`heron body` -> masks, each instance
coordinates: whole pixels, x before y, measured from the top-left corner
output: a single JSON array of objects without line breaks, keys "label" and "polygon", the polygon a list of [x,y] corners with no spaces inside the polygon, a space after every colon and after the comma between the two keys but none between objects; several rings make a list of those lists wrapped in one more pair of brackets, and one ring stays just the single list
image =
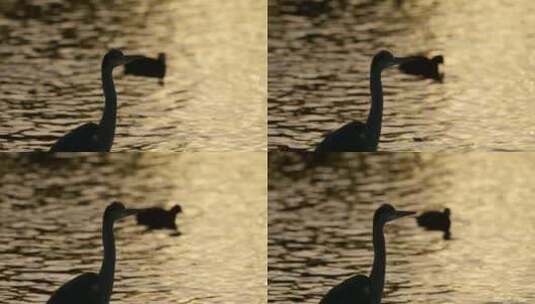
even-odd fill
[{"label": "heron body", "polygon": [[113,288],[116,256],[113,229],[114,222],[124,217],[135,214],[138,211],[134,209],[126,209],[122,203],[114,202],[107,207],[103,215],[102,234],[104,253],[103,262],[99,273],[85,273],[78,276],[66,283],[54,292],[46,304],[70,304],[74,303],[83,304],[109,304]]},{"label": "heron body", "polygon": [[439,55],[430,59],[424,56],[413,56],[412,60],[405,62],[399,65],[399,70],[407,74],[422,76],[423,77],[433,79],[439,81],[443,79],[443,75],[439,73],[439,69],[438,65],[444,63],[443,56]]},{"label": "heron body", "polygon": [[99,275],[96,273],[84,273],[72,279],[54,292],[53,296],[49,300],[46,304],[72,304],[70,303],[88,304],[101,303],[101,295],[99,283]]},{"label": "heron body", "polygon": [[164,53],[159,53],[158,59],[155,59],[143,56],[139,56],[141,59],[125,64],[124,69],[124,73],[139,76],[159,78],[164,78],[166,71],[166,57]]},{"label": "heron body", "polygon": [[410,57],[404,58],[397,58],[387,51],[380,51],[373,57],[370,69],[370,79],[371,105],[366,123],[362,123],[355,121],[346,124],[337,130],[327,135],[323,141],[316,147],[315,153],[332,152],[359,152],[376,151],[379,141],[382,125],[383,103],[383,95],[381,77],[381,72],[387,68],[404,62],[411,59]]},{"label": "heron body", "polygon": [[332,152],[358,151],[363,152],[372,152],[377,150],[378,141],[374,139],[372,134],[368,130],[366,124],[357,121],[353,121],[346,124],[340,128],[327,135],[315,151],[317,153]]},{"label": "heron body", "polygon": [[369,277],[362,275],[356,275],[344,281],[330,290],[323,298],[319,304],[380,304],[382,296],[385,281],[386,259],[386,254],[384,234],[383,229],[385,224],[390,221],[406,216],[414,214],[412,211],[401,211],[395,210],[390,204],[384,204],[375,211],[373,221],[373,240],[374,256],[372,269]]},{"label": "heron body", "polygon": [[[369,278],[363,275],[356,275],[349,278],[344,281],[330,290],[324,297],[319,304],[353,303],[370,303],[371,299],[371,290],[372,286],[371,282]],[[349,298],[351,302],[347,302]]]},{"label": "heron body", "polygon": [[105,99],[105,103],[102,117],[99,124],[89,123],[83,125],[76,128],[57,140],[51,148],[49,152],[109,152],[112,146],[115,134],[117,110],[117,96],[114,85],[112,72],[115,67],[138,59],[138,56],[125,56],[120,50],[112,49],[104,56],[102,63],[101,70],[102,87]]},{"label": "heron body", "polygon": [[141,209],[136,215],[136,219],[138,224],[147,226],[150,229],[177,229],[176,222],[175,222],[177,214],[182,212],[181,205],[176,205],[168,211],[164,209],[155,207],[151,208]]}]

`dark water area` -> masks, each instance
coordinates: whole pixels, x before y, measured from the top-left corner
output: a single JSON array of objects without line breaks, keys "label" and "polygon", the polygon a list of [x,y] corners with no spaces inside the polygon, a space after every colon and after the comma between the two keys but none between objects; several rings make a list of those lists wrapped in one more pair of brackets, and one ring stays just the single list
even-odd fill
[{"label": "dark water area", "polygon": [[161,207],[168,209],[178,202],[184,210],[176,220],[180,234],[168,230],[148,231],[142,226],[137,225],[134,218],[124,218],[115,224],[117,256],[115,280],[111,303],[266,303],[266,240],[267,236],[266,193],[266,157],[261,153],[189,154],[131,153],[119,154],[49,157],[45,155],[26,155],[5,154],[0,161],[0,303],[46,303],[51,294],[65,282],[83,272],[98,272],[102,261],[101,225],[103,211],[111,201],[118,200],[130,208]]},{"label": "dark water area", "polygon": [[47,150],[56,139],[78,126],[88,122],[98,123],[102,114],[103,102],[100,75],[102,57],[109,48],[120,48],[126,54],[142,54],[154,58],[161,52],[166,53],[167,71],[163,87],[155,78],[142,78],[123,74],[123,67],[117,67],[114,75],[118,96],[118,112],[116,136],[112,151],[150,150],[155,151],[257,151],[266,149],[266,6],[264,1],[239,0],[226,2],[200,1],[143,0],[111,1],[53,1],[7,0],[0,2],[0,150],[13,152]]},{"label": "dark water area", "polygon": [[382,0],[269,0],[268,83],[269,149],[313,149],[327,133],[352,120],[365,121],[369,108],[369,69],[372,56],[381,49],[387,49],[400,56],[422,53],[430,55],[444,54],[444,63],[439,69],[445,74],[443,83],[402,74],[395,68],[383,71],[384,106],[383,127],[378,150],[396,151],[535,150],[535,128],[532,118],[535,114],[535,106],[533,102],[535,59],[532,51],[535,45],[535,2],[526,0],[514,1],[490,1]]},{"label": "dark water area", "polygon": [[525,153],[478,153],[456,154],[414,153],[378,154],[350,153],[331,156],[316,166],[307,166],[308,161],[300,154],[271,153],[269,157],[268,250],[269,303],[318,303],[323,295],[332,287],[355,274],[369,275],[373,254],[371,239],[372,219],[374,211],[380,204],[387,202],[402,210],[421,211],[451,209],[451,240],[444,240],[442,232],[425,230],[417,225],[415,218],[403,218],[387,224],[385,228],[387,258],[385,291],[382,303],[422,303],[430,304],[463,303],[530,303],[534,302],[535,262],[535,213],[532,202],[535,192],[532,181],[535,170],[535,156]]}]

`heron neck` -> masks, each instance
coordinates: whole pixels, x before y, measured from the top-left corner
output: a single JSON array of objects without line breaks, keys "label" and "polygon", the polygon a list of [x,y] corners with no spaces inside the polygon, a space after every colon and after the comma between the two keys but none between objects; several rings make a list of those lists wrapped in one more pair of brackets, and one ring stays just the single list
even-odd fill
[{"label": "heron neck", "polygon": [[104,220],[102,230],[102,236],[104,251],[104,256],[102,264],[99,275],[100,282],[103,300],[103,303],[108,303],[110,299],[113,287],[114,279],[114,275],[116,255],[115,248],[113,228],[114,223],[113,220]]},{"label": "heron neck", "polygon": [[381,69],[376,68],[372,66],[370,70],[370,79],[371,101],[371,106],[368,117],[367,122],[367,127],[372,138],[378,143],[381,131],[383,108],[383,95],[381,77]]},{"label": "heron neck", "polygon": [[375,220],[374,219],[373,228],[373,236],[374,258],[370,278],[372,285],[372,295],[374,300],[375,301],[371,303],[380,303],[384,286],[385,278],[386,257],[385,242],[383,230],[384,224]]},{"label": "heron neck", "polygon": [[99,140],[101,144],[106,151],[110,150],[113,143],[115,132],[116,123],[117,101],[117,96],[113,80],[112,71],[111,67],[102,66],[102,86],[105,99],[105,105],[102,118],[100,122],[99,129]]}]

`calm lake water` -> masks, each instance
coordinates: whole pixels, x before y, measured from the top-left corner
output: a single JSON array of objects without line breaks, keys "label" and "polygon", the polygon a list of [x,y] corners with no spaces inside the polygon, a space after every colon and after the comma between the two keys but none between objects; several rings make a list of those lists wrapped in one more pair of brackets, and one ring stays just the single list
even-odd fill
[{"label": "calm lake water", "polygon": [[379,150],[396,151],[476,150],[535,150],[535,104],[532,97],[535,91],[535,2],[530,0],[508,1],[462,1],[406,0],[399,7],[394,0],[375,1],[369,0],[269,0],[269,63],[268,88],[269,149],[312,149],[329,132],[352,120],[365,121],[369,108],[369,68],[372,56],[380,49],[388,49],[401,56],[423,52],[444,55],[445,64],[440,67],[445,74],[444,83],[439,83],[401,74],[396,68],[383,72],[383,82],[385,97],[383,128]]},{"label": "calm lake water", "polygon": [[267,1],[234,0],[230,1],[190,0],[64,1],[32,1],[4,0],[0,5],[0,151],[24,151],[47,150],[55,140],[72,129],[86,122],[99,122],[103,105],[100,76],[101,59],[109,48],[120,48],[127,54],[142,54],[155,58],[160,51],[167,54],[167,73],[163,86],[159,85],[157,79],[123,75],[123,67],[116,68],[115,83],[118,94],[118,125],[113,151],[138,150],[181,151],[185,150],[218,151],[224,150],[257,151],[266,149],[266,72],[267,68],[266,39]]},{"label": "calm lake water", "polygon": [[168,231],[147,232],[145,228],[135,224],[135,218],[126,218],[116,223],[115,231],[117,252],[116,276],[112,303],[266,303],[266,240],[267,236],[266,209],[266,157],[264,153],[186,154],[145,153],[141,154],[116,154],[53,158],[42,155],[3,155],[0,165],[0,303],[45,303],[53,291],[74,276],[87,271],[98,272],[102,260],[100,231],[103,210],[112,200],[120,200],[128,207],[170,207],[178,202],[183,208],[183,213],[178,215],[177,221],[181,235]]},{"label": "calm lake water", "polygon": [[348,154],[332,157],[323,165],[305,168],[305,162],[298,154],[270,154],[269,167],[269,242],[268,246],[269,284],[269,303],[317,303],[328,290],[346,278],[358,273],[368,275],[372,261],[371,228],[373,212],[382,202],[389,202],[399,209],[419,211],[452,208],[452,239],[447,241],[442,238],[442,233],[426,231],[417,226],[414,218],[405,218],[386,225],[387,264],[384,303],[410,303],[435,304],[458,303],[533,303],[535,299],[533,285],[535,281],[535,220],[533,174],[535,170],[535,158],[534,154],[476,153],[450,155],[426,153],[417,154],[407,153],[366,155],[362,154]]}]

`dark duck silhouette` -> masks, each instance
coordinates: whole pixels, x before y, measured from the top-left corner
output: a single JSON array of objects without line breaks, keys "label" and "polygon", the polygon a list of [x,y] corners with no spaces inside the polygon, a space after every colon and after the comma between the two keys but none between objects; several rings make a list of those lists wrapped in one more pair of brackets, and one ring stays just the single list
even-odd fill
[{"label": "dark duck silhouette", "polygon": [[172,229],[176,230],[177,228],[175,220],[178,213],[182,212],[181,206],[177,204],[168,211],[164,209],[156,207],[142,209],[137,213],[136,218],[138,224],[147,226],[150,229]]},{"label": "dark duck silhouette", "polygon": [[440,231],[444,232],[444,239],[450,239],[451,236],[450,229],[451,224],[450,217],[451,212],[449,208],[445,208],[443,212],[437,211],[427,211],[416,217],[416,220],[419,226],[423,227],[427,230],[433,230]]},{"label": "dark duck silhouette", "polygon": [[91,123],[87,123],[76,128],[57,140],[55,144],[51,147],[50,152],[109,152],[113,144],[116,126],[117,106],[117,96],[113,80],[112,72],[114,68],[140,58],[136,56],[127,56],[117,49],[111,49],[104,57],[102,61],[101,71],[102,75],[102,84],[105,100],[105,104],[102,117],[99,124]]},{"label": "dark duck silhouette", "polygon": [[133,75],[137,76],[141,76],[157,78],[163,79],[165,77],[166,69],[166,58],[165,53],[159,53],[158,58],[156,59],[151,58],[139,55],[140,59],[129,63],[124,66],[124,73]]},{"label": "dark duck silhouette", "polygon": [[385,242],[383,229],[386,223],[402,217],[415,214],[415,212],[409,211],[399,211],[389,204],[385,204],[376,209],[373,219],[373,240],[374,256],[372,269],[369,277],[362,275],[357,275],[347,279],[330,290],[321,300],[320,304],[380,304],[382,296],[385,280],[386,258]]},{"label": "dark duck silhouette", "polygon": [[444,60],[442,55],[435,56],[430,59],[426,57],[421,55],[413,56],[413,58],[409,61],[405,62],[399,65],[399,70],[407,74],[422,76],[422,77],[436,80],[437,81],[441,81],[444,75],[439,73],[439,64],[443,64]]},{"label": "dark duck silhouette", "polygon": [[85,273],[78,276],[67,282],[53,293],[47,304],[66,304],[70,303],[89,304],[109,304],[114,283],[115,262],[116,258],[114,236],[113,230],[114,222],[127,216],[135,214],[138,210],[125,208],[123,204],[119,202],[114,202],[105,209],[102,225],[102,238],[104,250],[104,255],[101,268],[99,273]]},{"label": "dark duck silhouette", "polygon": [[327,135],[323,141],[318,145],[315,151],[316,153],[331,152],[369,152],[376,151],[378,144],[381,131],[383,108],[383,96],[381,78],[381,72],[385,69],[410,60],[413,57],[398,58],[393,56],[390,52],[384,50],[377,53],[372,60],[370,70],[370,78],[371,106],[366,123],[354,121],[348,123],[337,130]]}]

